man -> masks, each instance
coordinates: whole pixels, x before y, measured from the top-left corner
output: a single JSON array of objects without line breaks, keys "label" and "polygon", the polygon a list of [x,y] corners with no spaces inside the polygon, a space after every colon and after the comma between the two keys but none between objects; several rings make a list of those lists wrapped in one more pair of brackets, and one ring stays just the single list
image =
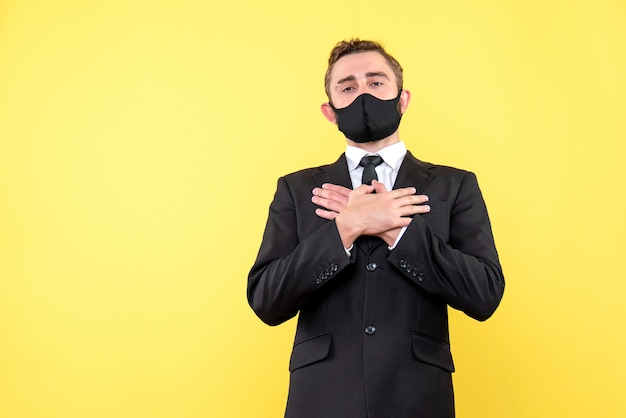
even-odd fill
[{"label": "man", "polygon": [[398,125],[409,104],[410,93],[402,87],[402,67],[378,43],[355,39],[338,43],[331,53],[325,82],[329,102],[322,105],[322,114],[347,137],[347,151],[333,164],[299,171],[279,179],[259,253],[248,277],[248,301],[256,313],[266,324],[277,325],[299,314],[297,330],[289,367],[291,375],[286,417],[305,418],[417,417],[432,418],[455,416],[451,374],[454,369],[449,343],[447,305],[483,321],[493,314],[503,295],[504,281],[493,239],[488,214],[474,173],[419,161],[406,149],[399,136]]}]

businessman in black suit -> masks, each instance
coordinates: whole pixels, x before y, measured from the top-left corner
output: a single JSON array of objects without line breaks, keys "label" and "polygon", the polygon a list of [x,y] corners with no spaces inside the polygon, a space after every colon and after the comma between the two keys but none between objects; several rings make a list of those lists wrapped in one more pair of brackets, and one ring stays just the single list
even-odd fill
[{"label": "businessman in black suit", "polygon": [[332,50],[326,77],[326,91],[330,102],[322,104],[322,114],[342,131],[347,139],[347,151],[333,164],[299,171],[279,178],[259,253],[248,277],[248,301],[255,312],[267,324],[278,325],[300,314],[289,368],[291,376],[285,417],[302,418],[454,417],[454,401],[451,374],[454,368],[449,342],[447,307],[451,306],[482,322],[492,315],[503,296],[504,282],[486,208],[475,175],[469,171],[422,162],[407,151],[397,129],[410,101],[410,93],[402,87],[402,67],[379,43],[355,39],[341,42]]}]

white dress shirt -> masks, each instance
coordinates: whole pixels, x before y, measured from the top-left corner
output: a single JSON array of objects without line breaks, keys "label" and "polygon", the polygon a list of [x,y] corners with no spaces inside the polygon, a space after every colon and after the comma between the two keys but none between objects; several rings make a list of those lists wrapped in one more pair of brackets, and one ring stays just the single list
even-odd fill
[{"label": "white dress shirt", "polygon": [[384,184],[387,190],[391,190],[397,177],[398,171],[406,154],[407,150],[403,142],[401,141],[388,146],[380,150],[376,153],[371,153],[359,148],[347,145],[345,154],[353,188],[354,190],[361,185],[361,181],[363,169],[359,164],[362,158],[367,155],[378,155],[382,158],[384,162],[377,166],[376,169],[378,180]]}]

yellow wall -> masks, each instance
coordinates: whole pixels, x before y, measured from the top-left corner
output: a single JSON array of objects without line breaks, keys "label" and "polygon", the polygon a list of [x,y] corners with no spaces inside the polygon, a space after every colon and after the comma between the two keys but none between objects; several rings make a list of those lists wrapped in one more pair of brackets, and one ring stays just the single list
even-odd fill
[{"label": "yellow wall", "polygon": [[341,134],[318,111],[324,97],[322,81],[328,51],[337,41],[354,35],[379,40],[402,62],[413,99],[400,133],[419,159],[475,170],[487,201],[507,281],[504,301],[493,319],[481,324],[455,313],[451,317],[458,416],[463,418],[626,417],[626,329],[625,276],[626,4],[623,0],[431,1],[318,0],[314,2],[275,1],[136,1],[0,0],[0,418],[277,417],[282,415],[288,379],[287,367],[294,322],[272,329],[261,324],[245,301],[246,275],[255,257],[277,176],[301,168],[333,161],[345,148]]}]

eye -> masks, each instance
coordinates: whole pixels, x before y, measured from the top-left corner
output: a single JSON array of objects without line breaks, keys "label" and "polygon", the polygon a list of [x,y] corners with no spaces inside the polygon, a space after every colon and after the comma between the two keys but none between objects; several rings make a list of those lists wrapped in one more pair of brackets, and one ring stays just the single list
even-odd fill
[{"label": "eye", "polygon": [[349,92],[354,90],[354,87],[352,86],[348,86],[344,87],[341,91],[342,92]]},{"label": "eye", "polygon": [[371,84],[371,86],[380,87],[378,86],[382,86],[385,84],[381,81],[373,81]]}]

